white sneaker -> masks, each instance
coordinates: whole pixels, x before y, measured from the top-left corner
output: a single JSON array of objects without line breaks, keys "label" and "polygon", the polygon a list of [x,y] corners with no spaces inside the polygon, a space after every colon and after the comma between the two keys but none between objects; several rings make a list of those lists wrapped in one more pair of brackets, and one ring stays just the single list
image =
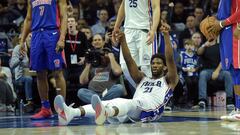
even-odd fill
[{"label": "white sneaker", "polygon": [[55,110],[58,114],[59,125],[68,125],[70,121],[74,118],[74,116],[72,112],[72,108],[73,109],[71,106],[67,106],[65,103],[64,99],[61,95],[57,95],[54,100],[54,106]]},{"label": "white sneaker", "polygon": [[96,115],[95,113],[95,121],[97,125],[103,125],[107,118],[107,114],[105,108],[100,99],[98,95],[93,95],[91,101],[92,106],[95,111]]},{"label": "white sneaker", "polygon": [[220,117],[221,120],[230,121],[240,121],[240,112],[238,111],[233,110],[229,115],[225,115]]}]

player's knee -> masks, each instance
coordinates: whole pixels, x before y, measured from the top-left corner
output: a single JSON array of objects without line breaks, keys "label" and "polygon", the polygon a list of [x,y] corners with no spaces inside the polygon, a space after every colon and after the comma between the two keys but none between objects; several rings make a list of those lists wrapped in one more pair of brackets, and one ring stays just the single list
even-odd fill
[{"label": "player's knee", "polygon": [[47,71],[38,71],[37,74],[37,79],[39,80],[43,80],[47,79]]}]

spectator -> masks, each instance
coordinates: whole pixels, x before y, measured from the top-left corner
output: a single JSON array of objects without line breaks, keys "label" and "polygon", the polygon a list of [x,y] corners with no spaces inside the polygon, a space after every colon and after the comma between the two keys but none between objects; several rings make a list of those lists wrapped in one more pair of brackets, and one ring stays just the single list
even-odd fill
[{"label": "spectator", "polygon": [[2,66],[2,61],[0,56],[0,85],[1,83],[0,88],[1,93],[0,96],[0,101],[8,106],[9,111],[13,111],[13,109],[11,105],[15,101],[16,97],[16,94],[13,88],[12,79],[12,75],[10,69],[7,67]]},{"label": "spectator", "polygon": [[105,9],[101,9],[99,12],[99,17],[98,15],[99,21],[100,22],[98,22],[91,27],[93,34],[93,35],[98,34],[102,34],[100,35],[104,36],[106,32],[106,27],[108,27],[108,20],[107,22],[108,18],[108,11]]},{"label": "spectator", "polygon": [[186,39],[190,39],[193,33],[198,32],[199,32],[199,28],[197,26],[196,28],[195,21],[196,23],[195,19],[196,19],[193,15],[189,15],[186,20],[186,27],[183,32],[180,33],[179,38],[179,48],[180,50],[183,49],[183,44]]},{"label": "spectator", "polygon": [[202,39],[202,35],[198,32],[194,32],[196,33],[193,33],[191,38],[193,41],[195,45],[195,49],[197,50],[201,45],[203,41]]},{"label": "spectator", "polygon": [[0,32],[0,52],[2,56],[2,63],[4,66],[8,66],[10,56],[11,56],[13,46],[12,43],[8,37],[5,32]]},{"label": "spectator", "polygon": [[189,105],[193,105],[197,104],[198,92],[198,70],[199,68],[198,57],[195,51],[195,45],[193,40],[187,39],[184,44],[185,51],[182,51],[180,54],[180,63],[182,71],[182,74],[184,78],[187,87],[188,93],[187,91]]},{"label": "spectator", "polygon": [[198,50],[197,53],[201,57],[202,61],[202,70],[199,75],[199,86],[198,84],[199,92],[199,101],[198,105],[202,108],[205,108],[207,104],[207,82],[210,80],[219,80],[224,81],[225,90],[227,94],[227,108],[231,108],[234,107],[233,102],[233,84],[230,72],[223,70],[220,62],[220,55],[219,44],[216,43],[216,39],[212,41],[204,43]]},{"label": "spectator", "polygon": [[[106,51],[104,51],[105,55],[101,56],[101,60],[100,67],[93,67],[93,64],[89,63],[89,59],[87,57],[85,68],[80,77],[80,82],[83,86],[84,85],[89,83],[88,88],[89,89],[83,88],[79,89],[78,93],[78,97],[85,103],[91,103],[91,99],[94,94],[98,94],[101,98],[103,100],[107,100],[115,98],[120,97],[124,94],[124,89],[122,85],[121,84],[117,84],[122,73],[121,67],[120,66],[116,61],[113,54],[109,49],[106,49]],[[101,35],[97,34],[93,38],[92,44],[95,50],[102,51],[103,51],[104,41]]]},{"label": "spectator", "polygon": [[[33,111],[33,105],[32,86],[33,80],[31,76],[24,73],[25,69],[29,67],[29,58],[26,52],[24,55],[20,54],[20,45],[18,45],[14,48],[10,62],[10,66],[12,70],[13,68],[15,75],[15,81],[21,83],[23,83],[24,87],[24,90],[27,103],[24,105],[25,109],[29,111]],[[31,34],[29,34],[26,41],[25,46],[25,47],[28,53],[29,52],[30,46]]]},{"label": "spectator", "polygon": [[204,14],[203,8],[199,7],[196,7],[194,11],[194,15],[196,19],[196,26],[199,27],[200,23],[204,18],[205,15]]},{"label": "spectator", "polygon": [[65,70],[65,74],[66,80],[70,81],[71,84],[79,84],[79,80],[78,79],[83,69],[84,59],[85,51],[87,50],[88,46],[88,42],[86,37],[85,34],[77,30],[77,23],[74,17],[73,16],[69,16],[71,17],[68,17],[68,31],[65,38],[65,48],[64,48],[66,63],[68,68],[66,69]]},{"label": "spectator", "polygon": [[88,41],[90,42],[90,40],[92,37],[92,32],[90,27],[87,26],[83,27],[79,30],[84,33]]}]

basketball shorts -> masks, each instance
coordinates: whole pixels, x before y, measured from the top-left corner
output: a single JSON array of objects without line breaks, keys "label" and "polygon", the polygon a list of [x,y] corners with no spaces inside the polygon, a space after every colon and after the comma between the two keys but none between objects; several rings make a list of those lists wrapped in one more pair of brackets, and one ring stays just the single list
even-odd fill
[{"label": "basketball shorts", "polygon": [[30,65],[31,69],[36,71],[51,70],[57,70],[61,69],[65,66],[61,51],[58,54],[55,49],[59,38],[60,34],[59,30],[55,29],[51,30],[46,30],[40,29],[42,30],[39,30],[32,32],[31,46],[30,55]]},{"label": "basketball shorts", "polygon": [[[146,29],[147,30],[136,29],[132,29],[126,28],[124,31],[126,38],[127,44],[130,51],[131,55],[136,63],[138,65],[136,66],[150,65],[150,60],[152,56],[152,45],[147,45],[147,40],[148,30]],[[122,54],[122,50],[120,48],[120,64],[124,64],[125,62]]]}]

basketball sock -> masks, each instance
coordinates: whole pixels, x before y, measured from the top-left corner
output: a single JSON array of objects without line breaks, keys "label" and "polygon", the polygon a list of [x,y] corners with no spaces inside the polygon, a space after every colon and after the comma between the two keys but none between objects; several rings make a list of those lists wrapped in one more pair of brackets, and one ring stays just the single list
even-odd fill
[{"label": "basketball sock", "polygon": [[72,112],[74,117],[78,117],[81,116],[81,112],[79,108],[72,108]]},{"label": "basketball sock", "polygon": [[41,102],[42,106],[45,108],[50,109],[50,105],[49,100],[44,100],[42,101]]},{"label": "basketball sock", "polygon": [[239,95],[235,95],[235,105],[236,109],[238,109],[239,111],[240,107],[240,96]]},{"label": "basketball sock", "polygon": [[82,106],[83,110],[84,108],[85,114],[84,116],[88,117],[95,116],[95,110],[93,109],[91,104],[87,105]]}]

